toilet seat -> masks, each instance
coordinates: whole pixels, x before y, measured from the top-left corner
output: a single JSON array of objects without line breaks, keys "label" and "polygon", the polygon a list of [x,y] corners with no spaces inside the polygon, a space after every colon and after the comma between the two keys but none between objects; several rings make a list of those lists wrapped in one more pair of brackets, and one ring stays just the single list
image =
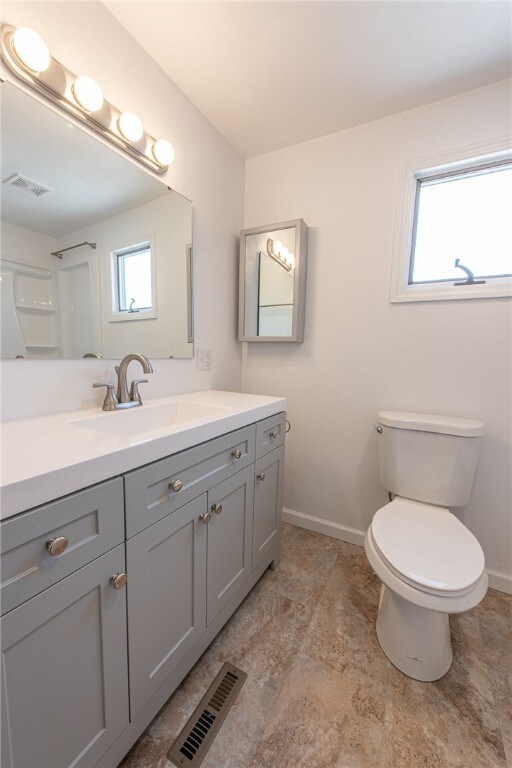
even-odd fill
[{"label": "toilet seat", "polygon": [[398,497],[377,511],[370,526],[373,543],[379,556],[394,575],[402,581],[421,591],[442,597],[457,597],[469,593],[482,578],[485,566],[483,551],[476,538],[448,509]]}]

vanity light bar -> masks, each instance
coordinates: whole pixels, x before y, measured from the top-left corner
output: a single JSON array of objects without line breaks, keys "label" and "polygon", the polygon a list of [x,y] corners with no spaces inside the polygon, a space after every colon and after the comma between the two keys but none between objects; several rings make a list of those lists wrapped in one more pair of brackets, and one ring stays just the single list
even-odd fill
[{"label": "vanity light bar", "polygon": [[1,39],[0,59],[5,66],[17,79],[97,133],[158,174],[163,174],[174,159],[174,149],[170,143],[162,139],[156,139],[146,132],[140,119],[135,113],[121,111],[104,99],[100,86],[88,75],[77,76],[52,57],[44,40],[34,31],[26,27],[16,28],[3,24],[0,28]]},{"label": "vanity light bar", "polygon": [[267,252],[270,257],[283,268],[288,272],[291,273],[295,266],[295,257],[280,241],[269,238],[267,240]]}]

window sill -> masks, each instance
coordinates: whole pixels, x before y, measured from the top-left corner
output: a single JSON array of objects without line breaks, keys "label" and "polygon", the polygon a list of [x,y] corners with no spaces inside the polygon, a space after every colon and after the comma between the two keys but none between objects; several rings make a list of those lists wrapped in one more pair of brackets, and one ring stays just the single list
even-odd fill
[{"label": "window sill", "polygon": [[140,310],[135,312],[125,312],[117,314],[111,314],[108,319],[108,322],[116,322],[139,321],[157,318],[157,314],[156,310],[146,311]]},{"label": "window sill", "polygon": [[493,282],[489,281],[483,284],[455,286],[451,284],[425,284],[407,285],[400,291],[394,291],[390,298],[390,303],[453,300],[495,298],[512,297],[512,281]]}]

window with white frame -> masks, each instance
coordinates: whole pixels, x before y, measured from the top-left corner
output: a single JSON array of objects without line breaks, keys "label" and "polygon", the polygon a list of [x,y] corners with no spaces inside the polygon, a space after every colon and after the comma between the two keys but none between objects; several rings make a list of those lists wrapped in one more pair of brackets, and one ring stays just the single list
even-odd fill
[{"label": "window with white frame", "polygon": [[156,306],[154,256],[151,241],[146,241],[111,251],[111,270],[112,302],[111,321],[148,319],[156,317]]},{"label": "window with white frame", "polygon": [[408,301],[492,297],[512,295],[512,156],[505,153],[494,154],[424,169],[407,165],[405,171],[411,178],[404,180],[405,193],[401,212],[402,220],[396,247],[391,301]]}]

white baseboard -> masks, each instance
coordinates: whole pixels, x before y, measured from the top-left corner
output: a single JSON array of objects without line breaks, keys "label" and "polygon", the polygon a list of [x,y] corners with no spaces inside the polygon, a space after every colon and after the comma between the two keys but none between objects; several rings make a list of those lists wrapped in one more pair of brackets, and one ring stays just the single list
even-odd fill
[{"label": "white baseboard", "polygon": [[287,523],[329,536],[336,539],[360,546],[364,546],[364,541],[365,531],[346,526],[292,510],[287,508],[283,508],[283,521]]},{"label": "white baseboard", "polygon": [[489,582],[489,587],[494,589],[508,594],[512,594],[512,576],[505,574],[489,569],[487,569],[488,576]]},{"label": "white baseboard", "polygon": [[[353,528],[329,521],[310,515],[298,512],[287,508],[283,508],[283,522],[287,523],[331,537],[340,540],[360,546],[364,546],[364,541],[365,531]],[[508,594],[512,594],[512,576],[488,569],[489,587]]]}]

